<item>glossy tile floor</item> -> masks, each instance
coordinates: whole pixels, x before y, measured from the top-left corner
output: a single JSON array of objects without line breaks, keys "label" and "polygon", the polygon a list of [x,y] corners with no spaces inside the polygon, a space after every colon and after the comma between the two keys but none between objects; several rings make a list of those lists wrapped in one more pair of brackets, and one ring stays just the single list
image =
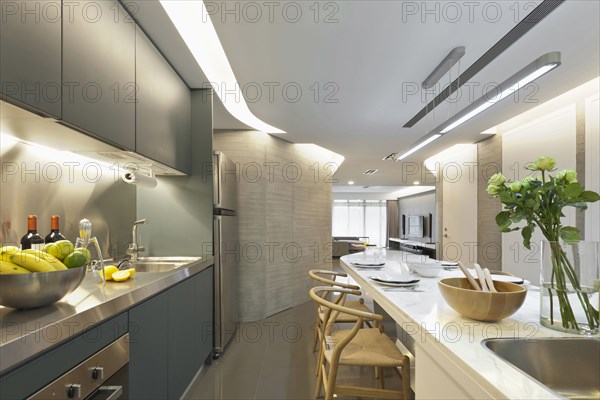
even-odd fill
[{"label": "glossy tile floor", "polygon": [[[211,366],[206,367],[185,398],[195,399],[313,399],[316,385],[315,367],[316,353],[312,353],[312,343],[315,318],[315,305],[310,301],[260,321],[241,325],[236,336],[221,359],[214,361]],[[374,372],[372,368],[342,367],[338,376],[338,383],[375,386]],[[393,370],[387,370],[386,375],[386,388],[401,388],[401,382]]]}]

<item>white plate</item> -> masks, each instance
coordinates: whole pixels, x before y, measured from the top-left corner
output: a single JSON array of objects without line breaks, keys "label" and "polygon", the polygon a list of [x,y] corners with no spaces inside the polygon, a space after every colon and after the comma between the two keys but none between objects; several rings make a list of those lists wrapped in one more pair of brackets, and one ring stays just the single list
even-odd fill
[{"label": "white plate", "polygon": [[362,263],[360,262],[351,262],[351,265],[356,267],[365,268],[380,268],[385,265],[385,262],[380,263],[376,263],[374,261],[373,263],[367,262]]},{"label": "white plate", "polygon": [[492,274],[491,277],[493,281],[513,283],[523,285],[529,285],[530,283],[529,281],[519,277],[504,275],[498,275]]},{"label": "white plate", "polygon": [[421,280],[408,276],[407,280],[406,275],[402,274],[380,274],[376,275],[369,276],[370,279],[376,282],[384,284],[403,285],[409,285],[409,286],[417,284]]},{"label": "white plate", "polygon": [[419,282],[405,283],[399,283],[387,282],[376,280],[371,278],[371,280],[377,283],[385,286],[400,287],[411,287],[416,286],[420,283]]}]

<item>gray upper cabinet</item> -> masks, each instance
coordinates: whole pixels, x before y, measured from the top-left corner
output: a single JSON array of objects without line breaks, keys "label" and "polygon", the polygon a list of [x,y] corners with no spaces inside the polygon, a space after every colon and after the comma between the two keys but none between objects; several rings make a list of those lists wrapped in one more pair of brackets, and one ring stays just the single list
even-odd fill
[{"label": "gray upper cabinet", "polygon": [[63,120],[69,124],[86,131],[103,140],[120,147],[135,150],[135,103],[136,99],[135,72],[135,35],[136,26],[133,20],[117,1],[85,1],[63,2]]},{"label": "gray upper cabinet", "polygon": [[61,118],[61,0],[47,0],[40,2],[32,2],[0,0],[0,90],[2,95],[31,107],[32,109],[57,118]]},{"label": "gray upper cabinet", "polygon": [[136,38],[136,80],[138,87],[136,113],[136,152],[174,168],[185,173],[190,173],[191,169],[191,93],[189,89],[142,31],[138,27]]}]

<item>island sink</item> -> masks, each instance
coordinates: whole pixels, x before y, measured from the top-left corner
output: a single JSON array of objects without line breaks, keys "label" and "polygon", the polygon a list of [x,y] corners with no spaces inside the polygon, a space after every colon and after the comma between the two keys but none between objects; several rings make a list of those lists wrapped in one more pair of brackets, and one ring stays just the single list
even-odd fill
[{"label": "island sink", "polygon": [[570,399],[600,399],[600,393],[600,338],[574,338],[507,339],[489,339],[482,341],[483,346],[493,352],[498,356],[530,376],[559,395]]}]

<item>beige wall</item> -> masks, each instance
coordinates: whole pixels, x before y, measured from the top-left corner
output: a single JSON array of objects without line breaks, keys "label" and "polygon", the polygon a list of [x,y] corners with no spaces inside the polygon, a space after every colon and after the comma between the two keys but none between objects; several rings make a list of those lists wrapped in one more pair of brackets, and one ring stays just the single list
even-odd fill
[{"label": "beige wall", "polygon": [[[245,321],[254,321],[307,301],[309,288],[313,286],[306,272],[313,268],[330,268],[331,252],[331,212],[332,196],[331,183],[325,181],[327,171],[322,168],[329,160],[323,151],[316,155],[306,148],[257,131],[222,131],[216,130],[213,139],[213,149],[222,151],[238,164],[240,175],[238,207],[240,246],[240,320]],[[315,176],[315,162],[320,169],[319,177]]]},{"label": "beige wall", "polygon": [[[529,271],[531,279],[537,280],[538,273],[536,268],[514,268],[506,264],[514,264],[515,254],[507,252],[508,247],[520,245],[521,237],[515,234],[514,243],[501,245],[510,235],[502,235],[498,230],[494,217],[501,209],[501,203],[487,194],[486,190],[488,177],[499,171],[504,163],[504,172],[510,179],[514,179],[515,167],[522,175],[523,160],[531,161],[541,155],[551,155],[559,160],[558,168],[576,168],[579,180],[589,188],[593,188],[593,183],[586,176],[595,157],[590,157],[592,142],[588,137],[593,123],[590,119],[594,112],[586,113],[586,101],[597,95],[598,79],[587,83],[497,126],[498,134],[478,143],[478,161],[479,165],[478,186],[478,256],[481,264],[494,269],[502,269],[523,275],[524,270]],[[581,229],[590,224],[590,218],[598,218],[589,211],[570,215],[567,219]],[[567,145],[561,143],[555,138],[549,139],[551,131],[557,129],[559,123],[565,125],[558,128],[558,136],[564,136],[567,130],[565,126],[569,127],[570,134]],[[518,130],[517,146],[509,147],[508,135]],[[495,256],[494,248],[502,249],[506,253],[504,258]],[[556,114],[569,107],[573,110],[561,116]],[[543,127],[539,124],[553,119],[548,126]],[[562,160],[567,152],[572,161]],[[519,256],[525,254],[525,250],[520,248]],[[535,136],[534,142],[530,140]]]}]

